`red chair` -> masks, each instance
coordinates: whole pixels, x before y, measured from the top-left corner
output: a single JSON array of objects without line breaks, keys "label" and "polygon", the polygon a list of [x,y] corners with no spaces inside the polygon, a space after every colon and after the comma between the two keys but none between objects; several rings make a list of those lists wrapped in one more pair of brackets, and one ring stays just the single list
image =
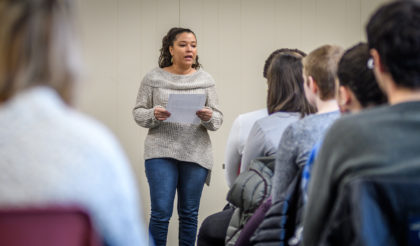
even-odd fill
[{"label": "red chair", "polygon": [[81,208],[74,206],[68,207],[54,206],[43,208],[0,208],[0,245],[11,246],[101,246],[100,240],[93,227],[88,214]]}]

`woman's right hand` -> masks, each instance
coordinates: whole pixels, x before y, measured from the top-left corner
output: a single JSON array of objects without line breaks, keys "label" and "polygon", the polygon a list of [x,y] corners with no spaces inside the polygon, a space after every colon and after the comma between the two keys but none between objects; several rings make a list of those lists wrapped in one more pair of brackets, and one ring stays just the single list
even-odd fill
[{"label": "woman's right hand", "polygon": [[166,108],[160,107],[156,107],[154,111],[154,115],[157,120],[162,121],[167,119],[171,115],[170,112],[165,109]]}]

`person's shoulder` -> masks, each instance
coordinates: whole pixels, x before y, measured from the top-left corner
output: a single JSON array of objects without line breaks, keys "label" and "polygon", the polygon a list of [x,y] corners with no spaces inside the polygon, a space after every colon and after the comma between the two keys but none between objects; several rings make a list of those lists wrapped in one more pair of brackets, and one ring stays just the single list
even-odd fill
[{"label": "person's shoulder", "polygon": [[87,115],[83,114],[72,107],[64,103],[56,91],[48,87],[36,87],[29,90],[19,97],[26,103],[31,103],[36,111],[36,113],[32,113],[31,121],[35,121],[42,122],[44,128],[48,128],[48,134],[44,137],[50,141],[60,143],[61,147],[57,146],[57,151],[66,148],[67,153],[88,153],[92,156],[96,153],[111,153],[116,154],[115,149],[120,148],[114,136],[103,124]]},{"label": "person's shoulder", "polygon": [[333,121],[340,117],[341,115],[339,111],[338,110],[334,110],[336,111],[326,112],[327,113],[314,114],[307,116],[302,119],[302,124],[307,124],[311,122],[324,121]]},{"label": "person's shoulder", "polygon": [[200,76],[207,77],[213,79],[213,78],[210,73],[205,70],[202,68],[198,68],[197,70],[196,68],[195,74]]},{"label": "person's shoulder", "polygon": [[238,125],[242,125],[253,124],[257,121],[263,118],[268,116],[268,114],[267,109],[259,109],[261,110],[257,110],[245,113],[238,115],[234,121],[235,124]]},{"label": "person's shoulder", "polygon": [[208,85],[213,86],[215,85],[215,81],[213,77],[212,77],[210,73],[201,68],[199,68],[193,75],[193,77],[198,77],[196,78],[202,81],[206,81]]},{"label": "person's shoulder", "polygon": [[266,108],[262,108],[264,109],[261,109],[245,113],[239,115],[236,119],[240,121],[246,121],[250,119],[260,119],[268,116],[268,113]]},{"label": "person's shoulder", "polygon": [[317,115],[313,114],[309,115],[308,115],[303,118],[300,119],[292,123],[288,126],[286,130],[290,132],[290,131],[294,131],[300,129],[302,129],[306,127],[306,125],[310,124],[315,118],[316,120]]},{"label": "person's shoulder", "polygon": [[332,125],[327,133],[327,137],[335,137],[340,136],[341,141],[345,141],[346,138],[350,141],[357,141],[357,139],[364,139],[368,138],[372,134],[376,134],[376,130],[381,123],[387,116],[390,109],[389,106],[381,106],[373,108],[364,110],[358,113],[348,114],[342,116],[335,121]]},{"label": "person's shoulder", "polygon": [[273,117],[270,116],[272,115],[268,115],[258,119],[254,124],[254,125],[258,125],[263,128],[266,125],[273,121]]},{"label": "person's shoulder", "polygon": [[278,112],[271,114],[260,119],[256,121],[256,124],[258,124],[263,128],[270,128],[275,126],[287,124],[288,125],[294,122],[299,120],[300,116],[300,114],[298,113]]},{"label": "person's shoulder", "polygon": [[382,121],[383,117],[386,117],[391,108],[387,105],[383,105],[385,106],[380,106],[372,108],[362,110],[361,112],[356,113],[346,114],[337,119],[333,125],[335,128],[343,126],[347,129],[360,129],[364,127],[372,124],[376,124],[376,122]]},{"label": "person's shoulder", "polygon": [[153,68],[147,72],[144,76],[146,78],[153,77],[157,75],[161,75],[166,71],[162,68],[158,67],[155,67]]},{"label": "person's shoulder", "polygon": [[322,126],[328,126],[330,125],[340,117],[340,113],[337,109],[337,111],[333,111],[325,113],[317,114],[313,114],[306,116],[300,120],[292,124],[297,128],[295,129],[313,131],[311,130],[317,129]]},{"label": "person's shoulder", "polygon": [[154,68],[150,70],[145,74],[143,78],[143,82],[146,83],[160,77],[162,77],[165,72],[164,69],[163,69],[159,67],[154,67]]},{"label": "person's shoulder", "polygon": [[364,109],[358,113],[356,113],[348,115],[348,117],[354,117],[363,119],[367,118],[366,119],[370,118],[373,119],[372,116],[378,116],[388,112],[392,111],[392,106],[388,105],[389,104],[384,104],[384,105],[372,107],[370,108]]},{"label": "person's shoulder", "polygon": [[104,154],[115,154],[120,151],[120,146],[118,141],[115,136],[110,129],[100,122],[93,118],[72,108],[69,108],[65,119],[66,123],[65,124],[72,127],[63,128],[68,136],[72,136],[74,140],[80,143],[80,145],[85,145],[87,149],[95,150]]},{"label": "person's shoulder", "polygon": [[296,135],[301,135],[302,128],[303,130],[304,128],[304,124],[302,124],[302,120],[304,119],[300,119],[296,121],[289,124],[285,129],[282,135],[281,140],[281,141],[285,141],[288,139],[295,139],[296,137]]},{"label": "person's shoulder", "polygon": [[157,81],[164,77],[163,76],[164,71],[163,69],[159,67],[155,67],[146,73],[143,77],[141,83],[146,86],[150,86],[153,87],[156,85],[156,81]]},{"label": "person's shoulder", "polygon": [[313,131],[319,131],[320,126],[328,126],[337,119],[340,115],[338,111],[335,111],[327,113],[319,114],[314,114],[306,116],[303,118],[289,124],[285,130],[283,135],[292,137],[300,139],[305,139],[308,135],[315,136]]}]

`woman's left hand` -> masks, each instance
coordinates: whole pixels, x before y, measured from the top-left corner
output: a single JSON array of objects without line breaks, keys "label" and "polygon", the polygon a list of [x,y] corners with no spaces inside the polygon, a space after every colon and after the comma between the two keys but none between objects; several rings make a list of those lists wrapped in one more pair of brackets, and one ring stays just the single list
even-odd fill
[{"label": "woman's left hand", "polygon": [[211,108],[206,107],[196,112],[196,115],[203,121],[209,121],[211,119],[212,115],[213,112]]}]

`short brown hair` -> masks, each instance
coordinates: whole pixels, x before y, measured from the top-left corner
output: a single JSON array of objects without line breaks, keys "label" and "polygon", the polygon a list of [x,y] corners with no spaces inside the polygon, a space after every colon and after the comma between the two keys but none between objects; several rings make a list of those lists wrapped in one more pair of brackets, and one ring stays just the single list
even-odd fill
[{"label": "short brown hair", "polygon": [[325,45],[318,48],[311,52],[308,56],[303,59],[304,73],[305,76],[311,76],[316,82],[319,88],[320,92],[320,99],[323,100],[333,99],[335,96],[335,79],[339,61],[344,51],[340,46],[332,45]]}]

